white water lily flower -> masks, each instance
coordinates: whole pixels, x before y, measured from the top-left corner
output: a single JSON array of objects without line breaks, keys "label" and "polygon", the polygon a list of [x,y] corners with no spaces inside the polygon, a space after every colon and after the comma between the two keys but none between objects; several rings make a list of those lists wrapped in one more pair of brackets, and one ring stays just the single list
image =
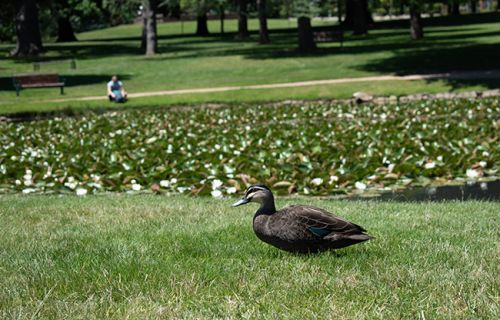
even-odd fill
[{"label": "white water lily flower", "polygon": [[233,194],[237,192],[237,189],[234,187],[231,187],[227,188],[226,192],[229,194]]},{"label": "white water lily flower", "polygon": [[15,185],[21,185],[21,181],[19,180],[15,180]]},{"label": "white water lily flower", "polygon": [[65,186],[73,190],[76,188],[77,184],[76,182],[68,182],[64,183],[64,185]]},{"label": "white water lily flower", "polygon": [[393,163],[389,164],[388,168],[388,172],[391,173],[392,173],[393,169],[394,171],[395,165],[396,164],[391,164]]},{"label": "white water lily flower", "polygon": [[157,137],[150,137],[152,138],[148,138],[146,141],[147,144],[153,143],[153,142],[157,141]]},{"label": "white water lily flower", "polygon": [[442,162],[443,160],[443,156],[438,156],[437,159],[438,161]]},{"label": "white water lily flower", "polygon": [[359,181],[355,183],[355,188],[359,190],[364,190],[368,187],[367,186],[365,183],[361,182],[360,183]]},{"label": "white water lily flower", "polygon": [[160,186],[166,188],[168,188],[170,185],[170,181],[168,180],[161,180],[160,182]]},{"label": "white water lily flower", "polygon": [[184,193],[186,191],[190,189],[189,187],[177,187],[177,191],[180,193]]},{"label": "white water lily flower", "polygon": [[211,193],[212,197],[217,198],[221,198],[222,196],[222,192],[219,190],[213,190]]},{"label": "white water lily flower", "polygon": [[484,168],[487,166],[487,162],[485,161],[481,161],[480,160],[479,165]]},{"label": "white water lily flower", "polygon": [[176,184],[178,180],[175,178],[173,178],[170,180],[170,184]]},{"label": "white water lily flower", "polygon": [[479,171],[478,171],[474,169],[467,169],[466,172],[466,176],[470,178],[475,178],[479,177],[480,174]]},{"label": "white water lily flower", "polygon": [[329,184],[333,184],[333,182],[337,182],[339,180],[338,176],[334,175],[333,175],[331,176],[330,177]]},{"label": "white water lily flower", "polygon": [[70,182],[70,183],[75,181],[74,177],[73,176],[69,176],[71,177],[68,177],[67,181]]},{"label": "white water lily flower", "polygon": [[323,183],[323,179],[321,178],[315,178],[311,180],[311,183],[317,186],[322,185]]},{"label": "white water lily flower", "polygon": [[78,196],[82,196],[86,195],[88,191],[86,190],[88,189],[81,188],[77,188],[76,191],[76,195]]},{"label": "white water lily flower", "polygon": [[212,189],[215,190],[220,188],[223,184],[222,180],[216,179],[212,181]]},{"label": "white water lily flower", "polygon": [[36,189],[30,188],[25,188],[27,189],[23,189],[22,192],[22,193],[27,194],[31,193],[36,191]]},{"label": "white water lily flower", "polygon": [[131,184],[132,190],[136,191],[140,191],[142,187],[141,185],[135,182],[135,180],[132,180],[132,186]]},{"label": "white water lily flower", "polygon": [[436,166],[434,162],[430,161],[432,162],[426,162],[424,166],[425,169],[432,169],[436,167],[434,166]]}]

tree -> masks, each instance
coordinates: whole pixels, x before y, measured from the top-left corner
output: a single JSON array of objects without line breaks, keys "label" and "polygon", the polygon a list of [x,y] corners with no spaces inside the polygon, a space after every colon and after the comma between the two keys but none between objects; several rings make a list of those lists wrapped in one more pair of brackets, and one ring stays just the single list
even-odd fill
[{"label": "tree", "polygon": [[16,13],[15,18],[15,24],[17,40],[16,48],[10,52],[12,56],[24,56],[37,55],[43,51],[38,15],[38,8],[36,0],[17,0],[15,4]]},{"label": "tree", "polygon": [[15,6],[13,1],[0,1],[0,42],[3,41],[9,42],[13,40],[15,36],[15,26],[13,18],[15,14]]},{"label": "tree", "polygon": [[351,0],[352,4],[353,24],[353,35],[366,35],[368,32],[368,23],[369,25],[368,17],[369,13],[367,0]]},{"label": "tree", "polygon": [[460,5],[459,0],[450,0],[452,1],[451,8],[451,15],[455,16],[460,15]]},{"label": "tree", "polygon": [[58,16],[57,21],[58,27],[57,25],[58,34],[56,42],[71,42],[78,41],[74,33],[74,30],[70,20],[71,13],[71,6],[75,4],[73,3],[70,4],[68,0],[54,0],[54,5],[52,11]]},{"label": "tree", "polygon": [[310,52],[316,49],[316,45],[314,41],[313,33],[311,25],[311,19],[308,17],[302,16],[298,18],[298,30],[299,52],[305,53]]},{"label": "tree", "polygon": [[224,34],[224,27],[225,13],[225,9],[226,1],[224,0],[217,0],[217,2],[216,4],[219,11],[220,32],[221,35]]},{"label": "tree", "polygon": [[181,0],[180,4],[182,9],[186,10],[196,15],[197,19],[196,35],[205,36],[209,35],[208,24],[207,12],[214,4],[212,0]]},{"label": "tree", "polygon": [[248,26],[248,11],[247,13],[248,0],[238,0],[238,33],[237,37],[240,39],[244,39],[249,37]]},{"label": "tree", "polygon": [[196,35],[202,36],[206,36],[209,35],[208,24],[207,12],[202,12],[197,15],[197,22]]},{"label": "tree", "polygon": [[477,11],[477,0],[471,0],[470,3],[471,13],[476,13]]},{"label": "tree", "polygon": [[368,0],[345,0],[345,7],[346,15],[344,21],[341,25],[345,28],[352,28],[354,35],[364,35],[368,33],[368,29],[369,25],[373,23],[373,18],[372,20],[371,14],[368,8]]},{"label": "tree", "polygon": [[68,17],[59,17],[58,20],[58,36],[56,40],[56,42],[72,42],[77,41],[72,25]]},{"label": "tree", "polygon": [[143,30],[143,40],[145,36],[145,54],[148,56],[156,55],[157,51],[157,32],[156,15],[157,5],[156,0],[143,0],[143,17],[144,21],[145,33]]},{"label": "tree", "polygon": [[409,6],[410,14],[410,28],[411,38],[415,40],[422,39],[423,37],[423,31],[421,17],[420,7],[420,3],[416,0],[410,0]]},{"label": "tree", "polygon": [[306,53],[314,51],[316,49],[316,45],[314,40],[312,27],[311,24],[311,17],[316,15],[318,10],[317,1],[296,0],[293,4],[293,9],[294,15],[298,17],[298,38],[299,52]]},{"label": "tree", "polygon": [[262,44],[266,44],[270,42],[268,29],[267,22],[267,1],[265,0],[257,0],[258,11],[259,23],[259,43]]}]

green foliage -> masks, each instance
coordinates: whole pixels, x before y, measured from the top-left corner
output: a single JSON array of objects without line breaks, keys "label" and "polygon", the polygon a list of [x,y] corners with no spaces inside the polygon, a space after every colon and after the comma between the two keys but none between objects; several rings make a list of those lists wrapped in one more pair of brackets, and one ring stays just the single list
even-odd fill
[{"label": "green foliage", "polygon": [[0,42],[4,41],[8,42],[12,41],[15,34],[15,30],[14,19],[13,19],[15,11],[13,3],[9,1],[1,1],[0,4]]},{"label": "green foliage", "polygon": [[180,3],[182,10],[189,12],[195,15],[202,14],[207,12],[212,8],[213,8],[216,3],[216,1],[212,0],[180,0]]},{"label": "green foliage", "polygon": [[311,18],[318,15],[319,11],[320,11],[319,6],[319,2],[321,1],[293,0],[295,1],[291,1],[291,11],[295,17],[309,17]]},{"label": "green foliage", "polygon": [[496,135],[499,129],[500,99],[475,101],[444,101],[397,105],[334,105],[326,103],[294,104],[282,108],[254,106],[247,106],[218,109],[202,109],[137,111],[33,122],[1,125],[0,182],[3,192],[74,192],[81,187],[89,192],[146,190],[151,188],[159,192],[186,192],[208,194],[215,190],[230,194],[244,187],[247,182],[263,182],[271,185],[294,186],[300,193],[327,194],[370,188],[377,190],[388,190],[415,185],[427,185],[437,178],[440,183],[454,179],[493,177],[498,175],[500,150]]}]

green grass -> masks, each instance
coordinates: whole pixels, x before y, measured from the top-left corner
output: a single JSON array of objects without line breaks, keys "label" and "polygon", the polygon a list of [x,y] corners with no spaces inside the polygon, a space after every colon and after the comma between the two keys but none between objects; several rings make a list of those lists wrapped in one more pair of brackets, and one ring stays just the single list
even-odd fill
[{"label": "green grass", "polygon": [[[56,63],[42,66],[42,72],[56,71],[67,78],[68,83],[65,98],[101,95],[105,92],[105,84],[112,73],[120,74],[130,92],[275,83],[378,75],[395,73],[402,74],[500,68],[497,57],[500,52],[500,23],[486,23],[427,27],[424,41],[413,42],[409,38],[407,29],[384,29],[372,30],[369,36],[358,38],[347,35],[344,49],[339,49],[338,43],[322,44],[317,52],[311,55],[299,55],[296,51],[296,34],[282,29],[288,27],[288,22],[274,19],[270,24],[274,32],[271,36],[273,43],[268,46],[258,46],[256,33],[247,42],[236,41],[232,34],[221,37],[217,35],[204,38],[191,36],[194,26],[193,22],[185,22],[185,34],[180,34],[180,23],[159,24],[160,54],[154,58],[146,58],[139,52],[140,34],[140,25],[129,25],[89,32],[78,35],[80,41],[75,43],[46,43],[47,52],[43,59],[48,60],[76,57],[78,68],[70,71],[68,63]],[[283,89],[169,96],[139,99],[130,102],[130,106],[166,105],[178,103],[264,101],[292,98],[299,99],[333,98],[347,97],[356,91],[362,90],[377,94],[403,94],[415,92],[429,92],[496,88],[499,82],[478,79],[459,81],[423,81],[403,83],[385,83],[315,86],[291,90]],[[17,60],[2,56],[0,60],[0,113],[47,110],[66,108],[85,108],[109,105],[105,102],[83,102],[53,103],[49,101],[60,98],[57,89],[26,90],[16,99],[11,83],[11,74],[32,71],[32,63],[28,60]],[[235,24],[232,20],[228,25],[228,30],[235,30]],[[0,50],[8,51],[11,45],[0,45]],[[251,20],[251,28],[255,30],[257,21]],[[291,21],[289,27],[294,27],[295,22]],[[216,22],[211,22],[214,31]]]},{"label": "green grass", "polygon": [[264,319],[495,319],[499,318],[498,238],[499,232],[498,215],[500,204],[483,202],[408,203],[343,202],[297,198],[279,198],[278,207],[294,203],[304,203],[320,206],[366,227],[377,239],[331,253],[312,255],[295,255],[282,252],[259,241],[252,232],[251,223],[255,207],[230,208],[233,199],[219,200],[204,198],[147,196],[109,196],[80,198],[72,197],[3,196],[0,212],[0,318],[5,319],[174,319],[253,318]]}]

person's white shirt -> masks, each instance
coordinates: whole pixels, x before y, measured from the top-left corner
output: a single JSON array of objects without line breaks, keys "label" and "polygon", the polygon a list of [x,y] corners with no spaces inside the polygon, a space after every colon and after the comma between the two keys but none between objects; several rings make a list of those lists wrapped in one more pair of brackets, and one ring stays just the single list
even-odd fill
[{"label": "person's white shirt", "polygon": [[107,85],[109,90],[109,91],[122,90],[123,86],[122,82],[120,81],[116,81],[110,80]]}]

